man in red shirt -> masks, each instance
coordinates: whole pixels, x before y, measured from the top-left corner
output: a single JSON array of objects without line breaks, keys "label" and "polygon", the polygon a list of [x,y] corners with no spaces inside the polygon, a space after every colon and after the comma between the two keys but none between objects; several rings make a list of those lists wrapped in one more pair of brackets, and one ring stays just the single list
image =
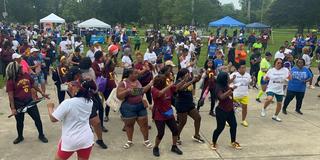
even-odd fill
[{"label": "man in red shirt", "polygon": [[[17,109],[22,108],[28,104],[33,101],[31,91],[31,89],[35,89],[36,91],[40,92],[43,97],[50,98],[45,94],[34,84],[34,80],[27,74],[22,72],[22,68],[19,63],[15,61],[10,63],[7,68],[7,74],[8,80],[6,84],[6,90],[8,94],[12,115],[15,115],[17,131],[19,136],[12,143],[17,144],[24,140],[23,136],[24,118],[24,113],[17,113]],[[26,112],[28,113],[35,122],[39,134],[39,138],[43,143],[47,143],[48,141],[43,132],[43,129],[39,111],[36,105],[34,107],[28,108]]]}]

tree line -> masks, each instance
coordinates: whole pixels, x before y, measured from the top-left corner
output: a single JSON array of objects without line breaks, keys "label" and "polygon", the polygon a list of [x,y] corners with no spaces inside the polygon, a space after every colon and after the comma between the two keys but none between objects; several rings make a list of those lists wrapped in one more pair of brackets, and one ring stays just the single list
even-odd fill
[{"label": "tree line", "polygon": [[[301,29],[313,27],[319,24],[320,14],[317,10],[320,5],[320,0],[309,0],[304,3],[300,0],[239,0],[241,6],[240,10],[235,9],[234,4],[226,4],[222,5],[218,0],[5,0],[0,2],[0,11],[2,14],[5,10],[9,15],[5,18],[0,15],[0,20],[4,20],[10,22],[29,23],[33,22],[36,23],[41,18],[51,13],[54,13],[66,19],[67,22],[82,21],[94,17],[102,20],[110,24],[123,23],[154,24],[167,24],[184,25],[193,23],[197,25],[202,25],[206,26],[209,22],[228,15],[238,19],[244,23],[257,22],[262,22],[276,26],[296,26]],[[247,16],[250,12],[250,17]]]}]

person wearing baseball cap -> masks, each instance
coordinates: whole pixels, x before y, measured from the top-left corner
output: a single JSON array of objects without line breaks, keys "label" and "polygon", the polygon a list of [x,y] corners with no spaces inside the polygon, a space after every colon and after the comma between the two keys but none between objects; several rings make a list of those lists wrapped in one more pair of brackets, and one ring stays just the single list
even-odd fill
[{"label": "person wearing baseball cap", "polygon": [[263,94],[266,90],[266,89],[268,82],[263,80],[263,78],[266,74],[267,72],[271,67],[271,63],[270,63],[272,59],[272,54],[270,52],[266,52],[265,54],[265,58],[262,58],[262,59],[260,63],[260,71],[258,73],[258,77],[257,82],[258,82],[257,84],[261,86],[261,88],[256,98],[256,101],[260,103],[261,103],[261,100],[260,99]]}]

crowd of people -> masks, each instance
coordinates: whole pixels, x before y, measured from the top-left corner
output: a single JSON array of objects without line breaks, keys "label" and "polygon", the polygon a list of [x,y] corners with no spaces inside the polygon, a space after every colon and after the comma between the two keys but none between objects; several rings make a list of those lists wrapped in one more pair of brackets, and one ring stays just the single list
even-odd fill
[{"label": "crowd of people", "polygon": [[[43,97],[51,99],[47,106],[51,122],[62,122],[62,135],[58,145],[56,159],[68,159],[75,151],[81,159],[89,159],[94,141],[94,132],[97,138],[96,143],[102,148],[107,149],[102,137],[103,132],[109,132],[104,123],[109,121],[110,105],[106,103],[114,91],[117,99],[121,102],[119,109],[124,126],[122,130],[126,132],[127,140],[122,147],[129,150],[133,145],[133,135],[135,122],[139,125],[145,147],[152,150],[154,156],[160,156],[159,145],[165,133],[165,125],[169,128],[172,134],[172,142],[171,151],[179,155],[184,154],[177,145],[182,145],[182,132],[189,116],[193,119],[194,131],[192,138],[195,142],[206,143],[200,134],[201,118],[199,111],[206,101],[210,104],[209,116],[216,117],[217,128],[213,131],[211,149],[216,150],[218,138],[227,124],[230,128],[231,140],[231,146],[236,149],[242,149],[236,138],[237,132],[237,122],[234,110],[242,109],[241,125],[248,127],[247,118],[249,101],[249,88],[260,89],[255,101],[261,103],[261,97],[265,92],[267,97],[261,110],[261,116],[265,117],[267,113],[266,109],[276,97],[277,107],[272,119],[281,123],[279,115],[282,108],[283,114],[287,114],[287,107],[294,97],[297,99],[296,112],[302,115],[301,106],[307,87],[314,88],[312,84],[313,74],[310,68],[313,57],[320,58],[320,43],[315,34],[309,34],[305,37],[298,35],[292,39],[291,44],[286,40],[274,57],[274,65],[271,64],[273,56],[268,50],[269,31],[261,32],[261,36],[251,33],[248,38],[244,37],[244,30],[240,30],[240,35],[235,30],[231,37],[226,30],[223,35],[219,29],[216,35],[211,34],[208,39],[207,58],[204,66],[199,69],[197,64],[205,40],[201,39],[194,27],[164,35],[159,31],[146,32],[147,49],[144,54],[140,49],[142,39],[138,36],[136,28],[132,29],[134,33],[131,39],[126,33],[125,28],[117,25],[111,33],[109,44],[105,47],[97,42],[91,43],[83,43],[80,37],[76,36],[70,31],[54,33],[39,30],[35,27],[18,26],[14,28],[2,27],[0,38],[2,73],[7,79],[6,89],[9,98],[11,113],[15,116],[18,136],[13,143],[18,144],[24,140],[23,134],[24,114],[16,111],[33,101]],[[45,137],[38,108],[35,104],[26,111],[34,121],[39,133],[39,139],[46,144],[49,140]],[[54,104],[54,96],[47,94],[46,86],[50,75],[56,87],[58,104]],[[151,111],[152,118],[157,130],[154,146],[150,139],[149,132],[151,126],[148,117],[148,107]],[[116,74],[115,68],[122,68],[122,76]],[[195,96],[197,90],[201,90],[199,99]],[[177,65],[173,61],[174,55],[177,56]],[[85,45],[89,45],[89,50],[85,53]],[[320,76],[314,86],[319,86]],[[58,38],[57,34],[63,34],[62,38]],[[245,67],[250,64],[250,71]],[[70,98],[66,99],[66,93]],[[210,101],[205,100],[209,97]]]}]

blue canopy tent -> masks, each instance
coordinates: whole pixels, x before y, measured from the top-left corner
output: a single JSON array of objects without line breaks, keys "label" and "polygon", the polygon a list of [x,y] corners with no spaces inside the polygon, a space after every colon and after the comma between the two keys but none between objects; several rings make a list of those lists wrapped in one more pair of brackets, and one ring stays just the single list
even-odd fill
[{"label": "blue canopy tent", "polygon": [[227,16],[223,18],[216,21],[211,22],[209,23],[209,27],[245,27],[245,24],[231,17]]},{"label": "blue canopy tent", "polygon": [[249,24],[248,25],[247,23],[246,28],[253,29],[263,29],[272,28],[270,26],[257,22]]}]

